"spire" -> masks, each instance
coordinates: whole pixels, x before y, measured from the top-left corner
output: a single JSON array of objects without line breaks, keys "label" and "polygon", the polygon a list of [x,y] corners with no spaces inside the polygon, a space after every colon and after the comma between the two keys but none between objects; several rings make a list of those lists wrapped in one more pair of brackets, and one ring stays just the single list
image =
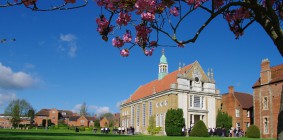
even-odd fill
[{"label": "spire", "polygon": [[214,82],[214,75],[212,67],[211,70],[211,81]]},{"label": "spire", "polygon": [[158,80],[160,80],[168,74],[168,66],[167,59],[164,53],[165,52],[163,48],[162,53],[162,55],[160,59],[159,67]]},{"label": "spire", "polygon": [[208,80],[211,81],[210,74],[210,69],[208,67],[207,77],[208,75]]}]

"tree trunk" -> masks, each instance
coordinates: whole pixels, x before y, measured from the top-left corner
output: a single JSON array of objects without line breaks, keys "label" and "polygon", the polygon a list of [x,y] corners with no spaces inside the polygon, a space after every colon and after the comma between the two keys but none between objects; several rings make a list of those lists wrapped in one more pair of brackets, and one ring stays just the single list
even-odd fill
[{"label": "tree trunk", "polygon": [[277,135],[277,140],[283,140],[283,85],[282,87],[281,97],[280,108],[278,118]]},{"label": "tree trunk", "polygon": [[[283,37],[277,37],[274,41],[273,39],[275,46],[276,44],[276,46],[282,57],[283,57]],[[282,32],[282,31],[281,30],[281,32]]]}]

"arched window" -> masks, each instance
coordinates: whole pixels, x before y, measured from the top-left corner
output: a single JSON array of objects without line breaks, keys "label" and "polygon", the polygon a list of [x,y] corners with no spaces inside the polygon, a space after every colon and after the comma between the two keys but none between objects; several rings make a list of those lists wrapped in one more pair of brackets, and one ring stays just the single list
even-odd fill
[{"label": "arched window", "polygon": [[159,116],[160,115],[156,114],[156,127],[160,126],[159,125]]}]

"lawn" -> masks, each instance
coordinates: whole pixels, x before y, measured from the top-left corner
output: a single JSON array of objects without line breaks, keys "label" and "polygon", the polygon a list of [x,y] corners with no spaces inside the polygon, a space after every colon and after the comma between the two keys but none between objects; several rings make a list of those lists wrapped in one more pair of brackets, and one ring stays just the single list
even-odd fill
[{"label": "lawn", "polygon": [[[225,140],[230,139],[235,139],[233,138],[229,138],[215,137],[205,138],[185,137],[177,137],[157,136],[153,136],[137,135],[131,136],[133,135],[124,135],[104,134],[94,134],[90,131],[81,132],[77,132],[77,133],[70,130],[46,130],[48,131],[42,130],[8,130],[0,129],[0,140],[114,140],[112,139],[119,140],[189,140],[187,139],[194,140],[204,140],[202,139],[217,140],[221,139]],[[255,139],[243,138],[239,138],[239,140],[253,140]],[[263,140],[267,140],[269,139],[265,139]]]}]

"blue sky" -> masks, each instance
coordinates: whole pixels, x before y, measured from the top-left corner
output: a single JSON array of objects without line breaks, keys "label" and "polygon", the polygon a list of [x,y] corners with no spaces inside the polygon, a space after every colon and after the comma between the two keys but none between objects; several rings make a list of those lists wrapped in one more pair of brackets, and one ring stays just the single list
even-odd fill
[{"label": "blue sky", "polygon": [[[78,110],[79,105],[85,102],[89,107],[89,112],[93,113],[114,112],[118,112],[117,104],[126,99],[140,86],[157,78],[158,74],[158,65],[161,52],[163,47],[158,47],[154,52],[153,56],[147,58],[139,48],[133,48],[129,57],[125,58],[121,57],[118,50],[111,45],[111,41],[104,42],[96,31],[97,26],[95,20],[100,13],[100,9],[91,0],[89,5],[83,8],[69,11],[39,12],[33,12],[21,6],[0,9],[1,27],[0,38],[16,38],[18,41],[0,44],[0,113],[3,113],[5,108],[11,99],[25,99],[38,111],[43,108],[54,108],[70,110]],[[253,94],[252,86],[259,77],[261,59],[268,58],[272,66],[277,65],[282,63],[282,58],[271,40],[258,24],[254,24],[246,30],[245,35],[236,40],[234,36],[229,30],[227,23],[222,18],[216,18],[201,34],[195,44],[187,44],[185,48],[176,48],[164,47],[167,60],[169,64],[169,72],[175,71],[178,67],[179,62],[189,64],[197,60],[205,71],[209,68],[213,68],[216,82],[216,87],[223,93],[227,92],[228,86],[233,85],[236,91],[247,92]],[[189,30],[201,25],[202,16],[194,15],[192,20],[187,22],[183,27],[180,36],[190,35]],[[161,40],[162,44],[175,45],[162,35]]]}]

